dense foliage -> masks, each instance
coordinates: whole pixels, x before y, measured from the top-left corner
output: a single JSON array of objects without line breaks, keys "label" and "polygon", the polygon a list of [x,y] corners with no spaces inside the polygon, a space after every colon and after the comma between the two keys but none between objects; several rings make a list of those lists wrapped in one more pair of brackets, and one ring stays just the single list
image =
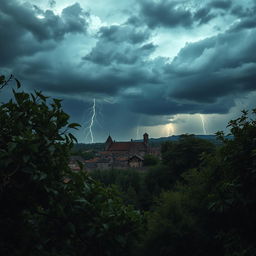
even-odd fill
[{"label": "dense foliage", "polygon": [[[189,135],[182,136],[177,142],[165,142],[162,147],[162,163],[152,167],[143,173],[138,173],[135,180],[125,173],[129,171],[104,171],[104,177],[100,175],[94,177],[107,184],[116,184],[127,198],[125,202],[134,204],[141,209],[146,210],[147,224],[143,238],[136,250],[136,255],[200,255],[247,256],[256,255],[256,222],[255,218],[256,214],[256,122],[255,118],[256,110],[251,113],[243,111],[241,117],[229,122],[230,133],[227,137],[221,132],[216,133],[220,142],[217,148],[210,143]],[[142,190],[144,197],[140,197]],[[128,193],[128,189],[134,193]]]},{"label": "dense foliage", "polygon": [[97,170],[90,172],[90,176],[97,180],[101,182],[106,186],[110,186],[114,185],[120,192],[120,195],[126,205],[132,204],[136,209],[141,210],[145,210],[149,209],[149,208],[152,203],[152,197],[151,193],[147,190],[145,182],[145,178],[146,172],[129,169],[125,170],[126,169],[112,169],[110,170]]},{"label": "dense foliage", "polygon": [[[75,137],[68,131],[78,125],[68,123],[68,115],[62,111],[60,99],[50,100],[39,92],[30,94],[14,90],[12,99],[0,105],[0,201],[1,205],[0,216],[0,255],[13,255],[73,256],[82,255],[163,255],[220,256],[256,256],[256,109],[251,112],[243,111],[241,117],[229,122],[230,134],[227,138],[222,131],[216,134],[221,143],[216,147],[211,143],[191,135],[183,135],[178,141],[162,143],[162,161],[157,161],[151,156],[145,157],[149,166],[146,170],[97,170],[87,174],[82,172],[74,173],[69,170],[68,161]],[[5,87],[8,83],[4,77],[0,77],[0,88]],[[137,211],[133,211],[134,207],[144,213],[145,218]]]},{"label": "dense foliage", "polygon": [[176,142],[166,142],[162,144],[162,153],[163,163],[168,166],[171,171],[172,169],[172,175],[175,180],[178,179],[181,174],[185,171],[189,169],[197,167],[200,163],[202,159],[202,155],[213,152],[215,148],[213,143],[203,139],[197,138],[193,135],[184,134],[180,136],[179,140]]},{"label": "dense foliage", "polygon": [[143,165],[146,166],[153,166],[158,164],[159,162],[159,161],[158,157],[157,157],[153,155],[148,154],[144,156],[144,158]]},{"label": "dense foliage", "polygon": [[[103,188],[101,184],[93,180],[83,173],[74,173],[69,170],[68,165],[69,155],[75,138],[68,130],[79,126],[73,123],[68,123],[69,116],[62,109],[60,100],[56,99],[50,100],[40,92],[28,93],[13,90],[13,98],[7,102],[0,105],[0,202],[1,206],[0,215],[0,255],[49,255],[53,256],[90,255],[125,255],[129,253],[141,221],[141,215],[130,207],[125,207],[116,190],[109,188]],[[5,81],[5,77],[1,76],[1,87],[5,87],[9,81]],[[16,80],[18,88],[20,82]]]},{"label": "dense foliage", "polygon": [[230,121],[229,124],[232,139],[226,139],[222,131],[216,134],[222,142],[222,146],[214,153],[203,156],[201,163],[195,168],[183,172],[182,177],[173,189],[162,193],[157,202],[154,209],[148,214],[148,228],[141,247],[141,255],[207,255],[246,256],[256,255],[256,221],[255,219],[256,209],[256,123],[255,118],[256,110],[252,111],[253,118],[249,118],[248,111],[243,111],[242,116],[235,120]]},{"label": "dense foliage", "polygon": [[[165,142],[162,146],[162,152],[163,160],[161,163],[158,158],[152,155],[145,155],[146,167],[148,168],[144,171],[140,171],[128,169],[129,170],[96,170],[90,173],[93,178],[100,181],[107,186],[113,184],[115,184],[122,193],[121,194],[126,203],[132,202],[135,207],[142,210],[149,210],[153,204],[156,197],[160,195],[162,191],[173,189],[177,181],[181,179],[182,173],[192,167],[197,167],[202,161],[203,154],[212,153],[215,149],[214,144],[191,135],[182,135],[178,141],[172,142]],[[189,154],[191,151],[191,157]]]}]

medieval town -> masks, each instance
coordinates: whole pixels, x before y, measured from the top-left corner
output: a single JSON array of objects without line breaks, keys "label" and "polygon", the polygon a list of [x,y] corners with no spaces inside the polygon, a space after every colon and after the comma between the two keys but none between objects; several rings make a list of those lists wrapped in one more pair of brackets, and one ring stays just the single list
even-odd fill
[{"label": "medieval town", "polygon": [[76,171],[80,169],[78,162],[82,163],[84,165],[84,169],[90,171],[90,170],[101,169],[126,168],[134,168],[143,169],[144,157],[147,155],[152,155],[160,158],[160,147],[152,147],[149,142],[149,136],[146,132],[143,135],[143,141],[134,141],[132,138],[131,141],[123,142],[117,142],[109,135],[104,145],[104,150],[96,153],[92,159],[84,160],[82,156],[76,155],[71,156],[69,166],[72,170]]}]

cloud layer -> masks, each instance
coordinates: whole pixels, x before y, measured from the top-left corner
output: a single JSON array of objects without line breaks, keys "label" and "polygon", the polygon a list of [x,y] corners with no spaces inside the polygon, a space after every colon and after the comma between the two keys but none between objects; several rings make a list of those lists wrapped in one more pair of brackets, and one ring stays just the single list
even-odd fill
[{"label": "cloud layer", "polygon": [[[224,0],[197,2],[199,1],[143,1],[134,2],[134,13],[127,9],[122,10],[123,16],[119,23],[102,20],[94,15],[93,10],[81,3],[70,3],[57,14],[51,9],[44,9],[39,6],[12,0],[2,0],[0,7],[0,30],[2,34],[0,41],[0,70],[16,74],[29,88],[39,89],[55,96],[65,98],[67,102],[66,107],[75,120],[87,122],[90,112],[74,110],[78,108],[89,109],[94,97],[102,108],[102,124],[107,131],[115,124],[115,133],[126,128],[126,133],[132,135],[136,126],[147,126],[160,125],[170,122],[169,117],[178,114],[222,114],[227,113],[236,106],[236,100],[247,96],[256,91],[256,6],[254,1],[234,1]],[[161,42],[181,37],[188,34],[192,39],[182,46],[175,58],[171,59],[164,53],[155,57],[155,52],[161,48]],[[59,2],[52,1],[51,8],[57,6]],[[193,35],[200,34],[200,39],[194,40]],[[170,43],[169,51],[173,51]]]}]

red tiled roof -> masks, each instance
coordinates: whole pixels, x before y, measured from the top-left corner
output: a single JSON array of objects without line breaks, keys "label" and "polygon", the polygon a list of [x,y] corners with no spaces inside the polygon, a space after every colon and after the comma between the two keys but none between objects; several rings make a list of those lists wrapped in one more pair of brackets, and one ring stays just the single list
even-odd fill
[{"label": "red tiled roof", "polygon": [[84,162],[89,163],[98,162],[100,158],[95,158],[87,160]]},{"label": "red tiled roof", "polygon": [[106,151],[102,151],[98,153],[101,155],[108,155],[110,153]]},{"label": "red tiled roof", "polygon": [[126,157],[120,157],[118,158],[114,159],[117,161],[128,161],[128,158]]},{"label": "red tiled roof", "polygon": [[142,151],[146,150],[146,145],[142,142],[114,142],[109,146],[108,151],[137,151],[142,150]]}]

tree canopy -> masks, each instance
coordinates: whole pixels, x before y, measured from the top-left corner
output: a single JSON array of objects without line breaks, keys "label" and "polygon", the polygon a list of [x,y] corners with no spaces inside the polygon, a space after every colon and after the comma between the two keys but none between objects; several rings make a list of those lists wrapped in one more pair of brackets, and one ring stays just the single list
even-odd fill
[{"label": "tree canopy", "polygon": [[158,199],[154,209],[148,216],[148,226],[142,250],[141,255],[204,255],[247,256],[256,255],[256,223],[255,219],[256,211],[256,118],[255,120],[256,108],[250,113],[247,111],[242,111],[242,115],[238,118],[229,122],[231,136],[227,139],[223,132],[218,132],[217,135],[222,142],[222,146],[215,151],[202,157],[199,166],[189,169],[182,173],[182,182],[178,181],[175,186],[171,190],[163,192]]}]

